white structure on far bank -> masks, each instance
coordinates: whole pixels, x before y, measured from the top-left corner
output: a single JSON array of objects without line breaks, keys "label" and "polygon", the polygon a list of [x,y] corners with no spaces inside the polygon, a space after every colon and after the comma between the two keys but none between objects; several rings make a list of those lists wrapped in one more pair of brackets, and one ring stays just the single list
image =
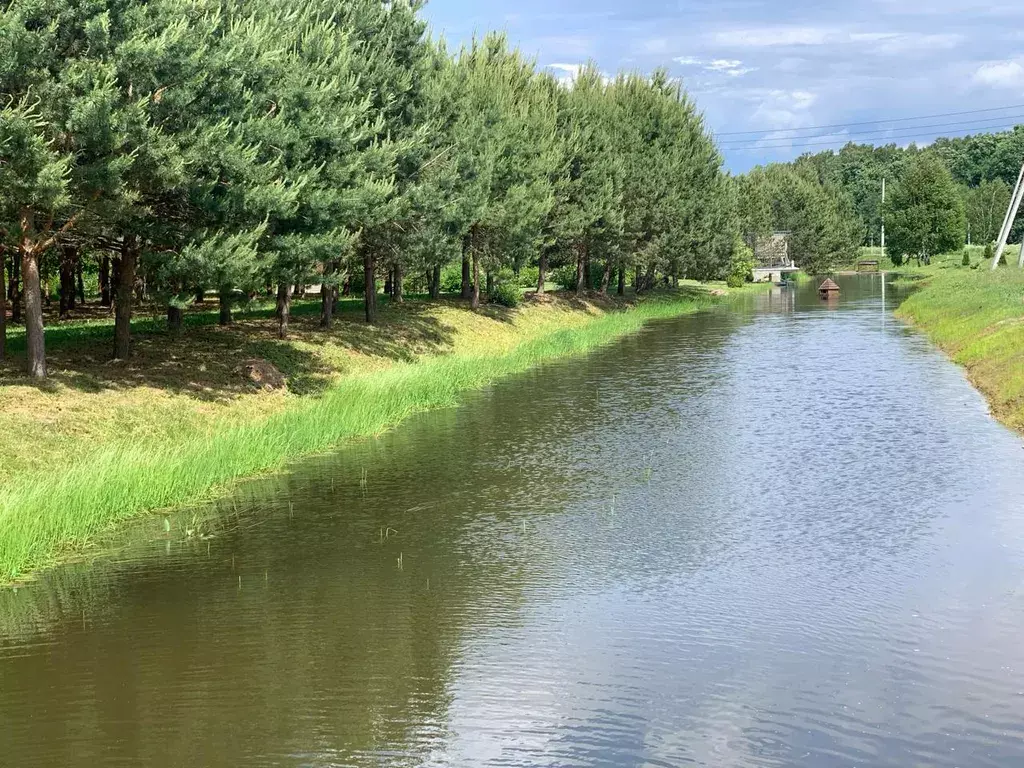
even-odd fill
[{"label": "white structure on far bank", "polygon": [[778,283],[783,281],[786,276],[799,271],[789,254],[789,232],[776,232],[769,236],[756,238],[754,245],[754,257],[755,265],[753,271],[754,282],[767,282]]}]

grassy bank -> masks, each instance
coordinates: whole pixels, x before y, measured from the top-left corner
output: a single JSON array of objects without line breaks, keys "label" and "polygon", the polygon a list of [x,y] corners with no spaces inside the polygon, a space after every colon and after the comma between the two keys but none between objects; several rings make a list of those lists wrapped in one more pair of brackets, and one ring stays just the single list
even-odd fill
[{"label": "grassy bank", "polygon": [[[493,308],[474,314],[457,302],[413,303],[385,309],[380,325],[370,328],[344,317],[331,332],[320,331],[313,317],[297,319],[293,338],[283,343],[273,338],[273,321],[255,317],[227,329],[199,325],[181,339],[142,334],[130,365],[102,363],[108,338],[91,330],[84,343],[57,349],[52,357],[53,381],[42,388],[24,380],[0,387],[0,432],[4,457],[17,457],[6,465],[0,497],[0,581],[10,581],[84,548],[119,522],[161,508],[193,503],[220,491],[237,479],[278,470],[290,459],[327,450],[350,438],[378,433],[419,411],[456,404],[461,394],[550,359],[578,354],[635,330],[650,320],[694,311],[714,300],[707,292],[693,288],[636,304],[586,303],[560,299],[533,301],[516,310]],[[274,363],[288,378],[288,391],[259,392],[236,371],[239,361],[256,358]]]},{"label": "grassy bank", "polygon": [[1024,271],[1014,267],[1005,267],[993,272],[983,263],[978,269],[959,267],[959,254],[938,259],[929,267],[911,270],[907,275],[917,286],[896,313],[921,329],[956,362],[964,367],[973,385],[985,395],[997,419],[1024,434]]}]

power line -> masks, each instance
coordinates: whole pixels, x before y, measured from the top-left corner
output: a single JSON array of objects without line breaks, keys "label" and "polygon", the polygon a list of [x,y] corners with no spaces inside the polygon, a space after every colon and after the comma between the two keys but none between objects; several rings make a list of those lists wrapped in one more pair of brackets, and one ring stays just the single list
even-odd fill
[{"label": "power line", "polygon": [[[986,127],[981,123],[1002,122],[1009,120],[1024,120],[1023,114],[996,117],[946,123],[937,123],[911,126],[901,129],[895,129],[891,128],[849,132],[843,135],[850,136],[860,136],[872,134],[886,134],[896,130],[914,130],[936,128],[945,128],[957,126],[972,126],[980,128]],[[806,139],[827,138],[828,134],[818,134],[798,136],[773,136],[764,140],[785,140],[785,141]],[[740,146],[760,141],[760,139],[736,139],[720,143],[721,146],[736,145]]]},{"label": "power line", "polygon": [[913,117],[882,119],[870,121],[800,127],[788,129],[771,129],[731,132],[715,133],[717,137],[762,134],[768,133],[852,127],[890,123],[902,122],[977,114],[1016,109],[1024,109],[1024,104],[1001,107],[926,115]]},{"label": "power line", "polygon": [[[781,149],[798,148],[818,146],[843,145],[856,142],[847,137],[843,137],[821,142],[810,142],[796,143],[786,142],[774,144],[755,144],[732,147],[725,146],[720,148],[732,151],[744,151],[770,149],[777,148]],[[902,135],[895,135],[870,139],[862,139],[862,143],[878,143],[885,140],[924,138],[934,137],[934,131]],[[989,130],[996,131],[1012,130],[1018,123],[1004,126],[991,126]],[[953,132],[956,133],[965,133],[969,136],[973,129],[965,128]],[[962,138],[959,136],[944,136],[936,138]]]}]

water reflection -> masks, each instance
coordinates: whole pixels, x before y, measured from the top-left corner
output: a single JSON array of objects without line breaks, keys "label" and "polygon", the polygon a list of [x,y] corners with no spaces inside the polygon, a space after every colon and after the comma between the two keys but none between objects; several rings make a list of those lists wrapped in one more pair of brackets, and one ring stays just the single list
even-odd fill
[{"label": "water reflection", "polygon": [[555,364],[471,397],[463,408],[424,415],[389,435],[304,464],[292,474],[246,485],[206,523],[209,541],[163,539],[161,520],[139,529],[146,542],[94,566],[61,569],[22,593],[0,597],[0,754],[13,765],[568,765],[1006,765],[1024,759],[1021,692],[1024,685],[1017,640],[1024,625],[1021,442],[993,423],[959,371],[887,314],[898,297],[872,276],[845,281],[836,306],[819,302],[812,285],[752,296],[739,308],[659,324],[587,359]]}]

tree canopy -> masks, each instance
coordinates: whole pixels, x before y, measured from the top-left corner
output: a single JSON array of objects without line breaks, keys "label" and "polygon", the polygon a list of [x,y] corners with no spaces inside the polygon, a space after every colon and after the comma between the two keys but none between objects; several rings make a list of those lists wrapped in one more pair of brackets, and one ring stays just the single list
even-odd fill
[{"label": "tree canopy", "polygon": [[886,201],[884,212],[886,219],[888,252],[897,265],[910,257],[927,264],[934,255],[959,248],[966,238],[966,220],[963,203],[950,171],[937,156],[923,153],[915,157],[908,165],[901,179],[893,187]]}]

